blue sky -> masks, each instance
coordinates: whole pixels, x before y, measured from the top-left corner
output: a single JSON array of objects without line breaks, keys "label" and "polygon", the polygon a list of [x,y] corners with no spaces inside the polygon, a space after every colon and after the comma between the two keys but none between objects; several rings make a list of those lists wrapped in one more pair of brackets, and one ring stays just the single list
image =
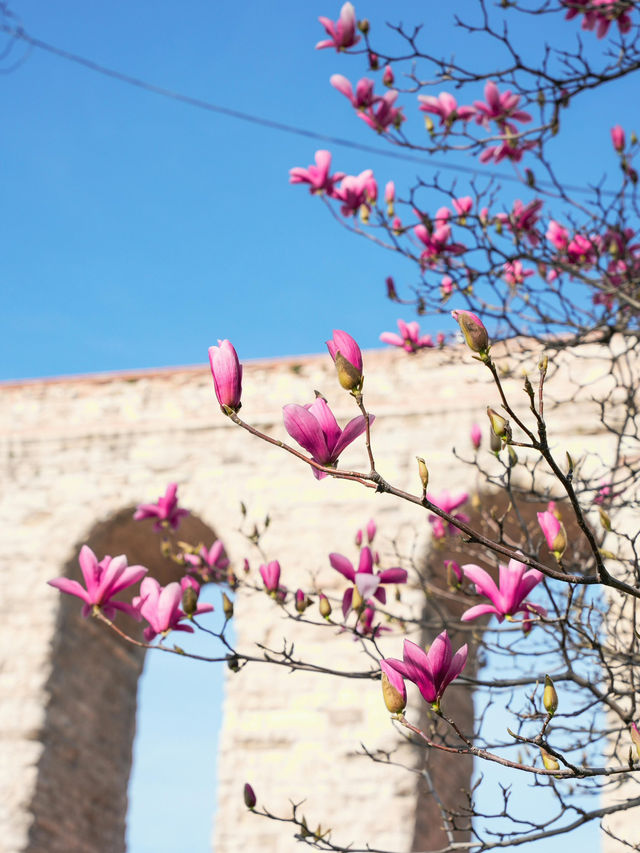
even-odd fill
[{"label": "blue sky", "polygon": [[[333,327],[348,329],[364,347],[377,346],[380,331],[394,329],[397,316],[412,317],[384,299],[384,278],[392,273],[400,285],[414,281],[410,266],[341,229],[304,188],[288,185],[288,169],[309,164],[321,143],[220,116],[126,85],[37,49],[17,69],[2,76],[1,98],[7,124],[0,143],[3,166],[3,314],[0,342],[0,378],[8,379],[206,362],[206,347],[225,336],[233,341],[242,359],[319,352]],[[327,81],[337,71],[354,80],[367,73],[362,59],[313,49],[324,33],[316,19],[318,13],[337,18],[340,2],[304,3],[294,0],[212,3],[207,0],[186,0],[178,5],[162,0],[59,1],[17,0],[12,7],[30,35],[110,67],[182,93],[284,123],[385,148]],[[617,168],[610,146],[608,127],[620,121],[629,129],[630,82],[623,82],[610,94],[595,93],[572,106],[553,151],[565,180],[583,184]],[[392,22],[425,16],[424,43],[483,64],[488,55],[481,37],[465,38],[451,27],[452,12],[472,4],[395,0]],[[156,663],[155,688],[142,696],[142,708],[164,707],[164,730],[145,709],[140,728],[152,750],[168,738],[177,715],[197,716],[190,697],[183,711],[171,710],[170,697],[179,691],[159,686],[174,678],[168,661]],[[401,196],[418,172],[429,175],[433,169],[334,146],[334,168],[355,174],[371,166],[381,186],[393,177]],[[576,22],[530,18],[518,25],[528,48],[544,35],[568,42],[579,32]],[[391,14],[389,2],[373,0],[355,5],[379,29]],[[186,773],[209,804],[213,772],[208,762],[202,777]],[[213,714],[221,699],[213,674],[200,707]],[[178,849],[164,829],[151,848],[155,853]],[[205,850],[211,824],[208,817],[190,849]],[[152,764],[149,777],[160,790],[167,787]],[[521,194],[515,186],[504,195],[509,203]],[[416,129],[422,124],[406,98]],[[430,329],[453,328],[436,319]],[[130,853],[147,853],[138,840]]]}]

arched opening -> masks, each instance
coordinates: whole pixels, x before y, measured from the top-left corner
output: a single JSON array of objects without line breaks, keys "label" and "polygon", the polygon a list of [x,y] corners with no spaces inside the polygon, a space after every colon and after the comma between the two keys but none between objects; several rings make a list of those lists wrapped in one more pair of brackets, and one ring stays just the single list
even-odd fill
[{"label": "arched opening", "polygon": [[[123,853],[124,849],[127,817],[127,794],[136,724],[138,681],[143,668],[145,650],[127,643],[95,619],[82,619],[79,599],[61,594],[57,629],[51,656],[51,671],[47,684],[48,702],[44,726],[40,735],[43,744],[32,807],[33,818],[28,850],[54,853]],[[127,508],[94,527],[85,541],[99,557],[125,553],[130,564],[143,564],[162,585],[181,578],[185,571],[161,555],[158,535],[152,532],[150,522],[133,522],[133,508]],[[214,531],[193,515],[182,521],[179,539],[210,544],[216,537]],[[171,744],[157,742],[154,751],[167,769],[159,784],[180,787],[180,774],[188,773],[189,757],[178,768],[162,757],[162,748]],[[184,726],[197,726],[202,736],[212,730],[205,721],[189,719],[174,720],[174,737],[178,742]],[[61,573],[79,580],[78,547]],[[141,637],[141,626],[121,615],[115,622],[127,627],[131,635]],[[175,810],[167,817],[173,822],[189,819],[189,815]],[[214,803],[211,799],[207,823],[209,836]],[[154,807],[156,824],[163,813]]]}]

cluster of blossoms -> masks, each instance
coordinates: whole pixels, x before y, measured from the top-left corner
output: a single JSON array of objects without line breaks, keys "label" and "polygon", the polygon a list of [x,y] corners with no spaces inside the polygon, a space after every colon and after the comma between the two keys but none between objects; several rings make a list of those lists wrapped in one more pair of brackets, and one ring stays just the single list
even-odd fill
[{"label": "cluster of blossoms", "polygon": [[[93,551],[85,544],[79,554],[79,563],[85,583],[85,588],[78,581],[62,577],[51,580],[49,584],[63,592],[80,598],[84,603],[82,612],[84,617],[99,613],[111,621],[118,610],[126,613],[138,621],[144,619],[148,624],[144,631],[145,641],[150,642],[158,634],[166,636],[171,630],[193,632],[193,627],[182,621],[213,610],[211,604],[199,604],[197,600],[200,589],[198,582],[188,576],[162,587],[154,578],[144,577],[148,570],[141,566],[128,566],[124,555],[113,558],[106,556],[99,562]],[[117,594],[140,582],[140,595],[134,597],[131,604],[114,599]]]},{"label": "cluster of blossoms", "polygon": [[566,19],[570,20],[579,15],[583,15],[582,30],[595,31],[599,40],[607,35],[612,22],[616,21],[620,33],[625,34],[630,31],[632,24],[630,13],[630,6],[615,0],[561,0],[562,4],[567,8]]},{"label": "cluster of blossoms", "polygon": [[[494,81],[487,81],[484,91],[485,101],[476,100],[472,105],[459,105],[451,93],[443,92],[437,96],[419,95],[420,110],[430,115],[436,115],[446,135],[456,122],[461,121],[466,125],[472,120],[488,131],[491,127],[491,121],[496,124],[499,144],[485,147],[480,156],[480,161],[484,163],[491,162],[500,163],[504,158],[518,163],[525,152],[535,146],[535,142],[523,140],[520,131],[514,122],[527,123],[532,121],[531,114],[519,109],[520,97],[509,90],[501,93]],[[430,132],[434,132],[433,121],[428,117],[427,127]]]}]

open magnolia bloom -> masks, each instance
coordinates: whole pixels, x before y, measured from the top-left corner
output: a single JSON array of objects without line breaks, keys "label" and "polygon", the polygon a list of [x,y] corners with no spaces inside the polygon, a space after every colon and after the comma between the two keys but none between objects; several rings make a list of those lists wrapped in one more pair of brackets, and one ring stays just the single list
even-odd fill
[{"label": "open magnolia bloom", "polygon": [[[296,404],[290,404],[283,407],[283,416],[285,428],[291,437],[310,453],[314,461],[326,466],[335,467],[341,452],[366,429],[366,418],[361,415],[351,420],[343,430],[338,426],[336,419],[324,398],[318,397],[313,403],[303,406]],[[313,468],[313,473],[317,480],[326,477],[326,473]],[[375,419],[372,414],[369,419],[371,424]]]},{"label": "open magnolia bloom", "polygon": [[543,579],[543,574],[535,569],[527,569],[525,564],[512,558],[507,566],[500,564],[499,569],[499,587],[488,572],[473,563],[462,566],[463,573],[476,587],[476,591],[490,599],[491,604],[480,604],[466,610],[461,617],[462,621],[470,621],[483,615],[494,614],[501,623],[505,618],[510,619],[517,613],[523,613],[527,618],[531,613],[543,616],[547,615],[546,609],[529,601],[525,600],[530,591]]},{"label": "open magnolia bloom", "polygon": [[[355,571],[351,562],[341,554],[333,553],[329,555],[331,566],[353,583],[358,591],[361,600],[365,601],[371,597],[375,598],[383,604],[386,604],[386,592],[382,584],[395,584],[406,583],[408,574],[406,570],[397,567],[383,570],[376,574],[373,573],[373,556],[370,548],[366,546],[361,549],[358,570]],[[342,604],[343,614],[345,618],[352,608],[354,588],[352,587],[345,591]]]},{"label": "open magnolia bloom", "polygon": [[468,653],[468,647],[465,643],[453,656],[450,640],[446,630],[438,635],[426,652],[418,645],[405,639],[403,651],[403,662],[392,658],[383,661],[405,678],[416,684],[423,698],[437,708],[444,691],[451,682],[460,675],[466,664]]}]

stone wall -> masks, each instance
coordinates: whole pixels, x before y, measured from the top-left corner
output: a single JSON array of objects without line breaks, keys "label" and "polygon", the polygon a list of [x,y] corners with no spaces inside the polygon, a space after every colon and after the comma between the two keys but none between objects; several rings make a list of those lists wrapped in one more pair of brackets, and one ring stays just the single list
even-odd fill
[{"label": "stone wall", "polygon": [[[339,576],[327,567],[329,551],[348,553],[354,531],[373,515],[382,533],[424,547],[428,530],[423,511],[350,483],[315,479],[307,468],[279,450],[250,437],[221,415],[213,394],[208,368],[200,367],[2,385],[0,440],[3,473],[0,595],[0,828],[7,853],[98,853],[124,850],[125,779],[129,768],[141,655],[107,635],[99,625],[78,618],[79,605],[46,585],[47,579],[74,571],[79,544],[88,541],[147,565],[171,579],[128,522],[131,506],[162,493],[170,479],[179,482],[181,501],[192,509],[201,535],[222,538],[233,561],[246,555],[246,543],[238,532],[240,500],[256,519],[269,512],[272,522],[262,544],[270,557],[281,560],[284,581],[291,589],[315,582],[328,593],[339,591]],[[306,798],[305,813],[329,820],[336,841],[362,840],[399,851],[428,843],[416,820],[420,793],[419,776],[374,764],[360,753],[360,743],[374,750],[396,743],[376,682],[331,679],[257,664],[227,677],[220,754],[219,798],[215,836],[215,853],[257,850],[284,853],[297,848],[288,826],[255,818],[241,805],[241,785],[250,778],[264,803],[276,814],[289,809],[289,797]],[[428,459],[433,491],[473,489],[474,470],[452,462],[451,447],[470,457],[469,428],[474,420],[484,425],[486,405],[498,403],[482,369],[466,352],[425,351],[412,358],[401,352],[366,352],[366,405],[376,416],[374,447],[378,468],[387,481],[417,492],[415,453]],[[253,425],[284,439],[282,404],[312,402],[314,388],[325,394],[341,423],[357,414],[353,400],[338,387],[330,360],[324,355],[247,364],[245,370],[242,417]],[[317,629],[290,630],[265,603],[264,596],[246,594],[236,601],[237,647],[251,650],[258,641],[278,648],[285,632],[301,657],[340,668],[362,670],[372,665],[358,644]],[[576,455],[585,447],[605,453],[608,439],[600,433],[587,392],[562,417],[549,408],[550,429]],[[340,466],[367,470],[362,439],[345,451]],[[468,765],[455,770],[450,758],[445,768],[454,794],[468,776]],[[596,350],[580,367],[598,379],[602,366]],[[399,655],[398,637],[386,636],[381,645],[386,655]],[[406,602],[418,616],[424,599],[410,590]],[[417,767],[422,757],[407,750],[406,761]],[[84,797],[80,816],[72,807]],[[567,370],[557,381],[571,382]]]}]

